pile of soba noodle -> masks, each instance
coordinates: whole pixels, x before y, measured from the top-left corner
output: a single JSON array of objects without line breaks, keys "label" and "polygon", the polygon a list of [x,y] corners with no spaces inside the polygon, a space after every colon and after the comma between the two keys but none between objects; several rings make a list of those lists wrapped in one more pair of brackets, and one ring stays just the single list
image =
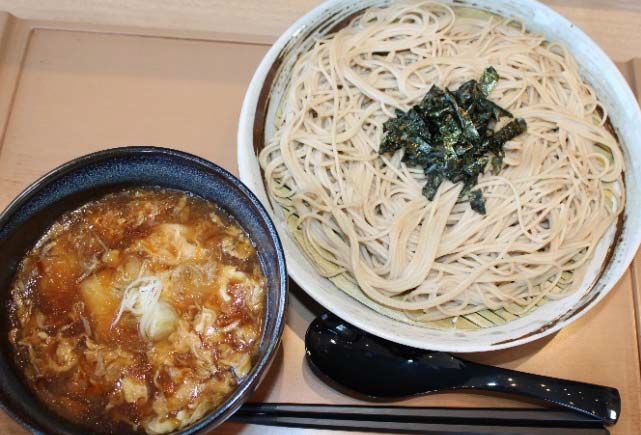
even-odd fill
[{"label": "pile of soba noodle", "polygon": [[[475,9],[455,9],[433,2],[401,2],[388,7],[369,9],[345,28],[317,42],[295,64],[274,133],[259,156],[269,192],[291,218],[304,249],[325,277],[349,276],[374,303],[402,312],[415,322],[428,322],[489,309],[506,308],[518,316],[546,300],[564,297],[577,289],[599,241],[624,206],[622,183],[623,160],[621,148],[606,126],[607,113],[602,109],[591,87],[581,80],[576,62],[563,46],[526,31],[522,25]],[[501,78],[488,98],[527,121],[527,132],[507,143],[503,169],[495,176],[486,171],[478,185],[486,199],[487,215],[478,214],[458,195],[463,185],[444,182],[431,203],[420,193],[425,180],[422,169],[406,166],[401,160],[402,150],[391,156],[376,152],[384,135],[382,125],[398,109],[407,110],[422,99],[433,85],[455,89],[466,80],[477,79],[488,65],[496,68]]]}]

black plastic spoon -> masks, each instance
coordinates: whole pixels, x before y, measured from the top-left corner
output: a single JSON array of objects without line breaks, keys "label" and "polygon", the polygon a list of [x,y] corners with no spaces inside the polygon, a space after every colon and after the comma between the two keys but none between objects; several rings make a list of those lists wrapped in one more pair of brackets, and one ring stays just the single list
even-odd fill
[{"label": "black plastic spoon", "polygon": [[305,339],[307,359],[312,369],[322,378],[327,378],[343,391],[373,398],[397,398],[455,390],[480,390],[512,394],[540,400],[595,417],[607,425],[615,424],[619,417],[621,405],[619,392],[614,388],[536,375],[469,362],[446,353],[421,350],[397,344],[369,334],[331,314],[325,313],[315,319],[308,328]]}]

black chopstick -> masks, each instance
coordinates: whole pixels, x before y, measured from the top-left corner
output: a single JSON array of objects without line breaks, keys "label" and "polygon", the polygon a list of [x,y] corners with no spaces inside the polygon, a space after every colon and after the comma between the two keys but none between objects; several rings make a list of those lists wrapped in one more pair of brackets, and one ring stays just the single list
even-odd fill
[{"label": "black chopstick", "polygon": [[410,434],[455,434],[470,435],[474,434],[571,435],[605,435],[609,433],[598,420],[572,412],[542,409],[502,409],[430,408],[387,406],[323,405],[266,403],[244,404],[230,420],[243,423],[304,428],[369,431],[387,433]]}]

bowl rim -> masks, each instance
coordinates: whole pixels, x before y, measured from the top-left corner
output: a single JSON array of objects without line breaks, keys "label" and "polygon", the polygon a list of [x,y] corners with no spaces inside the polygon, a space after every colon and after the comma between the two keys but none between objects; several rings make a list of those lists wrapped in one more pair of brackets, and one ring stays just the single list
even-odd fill
[{"label": "bowl rim", "polygon": [[[277,275],[280,282],[275,300],[277,307],[274,319],[274,328],[269,331],[262,331],[267,342],[267,347],[241,385],[235,389],[221,405],[213,409],[198,421],[183,429],[170,433],[178,435],[186,435],[212,429],[227,420],[256,390],[263,380],[276,355],[281,344],[285,323],[285,313],[288,301],[289,286],[285,254],[278,232],[269,214],[259,199],[241,180],[219,165],[190,153],[169,148],[152,146],[125,146],[105,149],[80,156],[61,164],[38,178],[21,191],[0,213],[0,229],[9,223],[17,210],[26,203],[44,187],[53,183],[62,176],[82,168],[90,164],[112,158],[119,158],[131,156],[156,154],[182,160],[197,167],[198,171],[213,173],[237,188],[253,207],[252,214],[263,222],[276,252]],[[21,425],[34,433],[43,433],[41,429],[13,410],[11,402],[5,397],[4,392],[0,391],[0,408]],[[179,189],[189,193],[189,189]]]},{"label": "bowl rim", "polygon": [[[594,298],[569,317],[555,321],[550,327],[538,329],[512,340],[489,344],[465,344],[464,349],[455,342],[451,344],[426,345],[414,339],[398,335],[357,316],[352,316],[348,307],[336,306],[322,292],[316,291],[306,284],[302,267],[298,264],[298,260],[290,261],[288,272],[291,278],[309,295],[326,309],[356,326],[370,333],[391,341],[409,346],[426,349],[451,352],[482,352],[506,349],[522,345],[555,333],[582,317],[607,296],[621,279],[635,255],[631,254],[624,258],[624,265],[598,293]],[[301,32],[318,18],[344,4],[346,0],[327,0],[301,16],[280,36],[263,57],[252,78],[245,95],[239,116],[237,158],[240,178],[250,186],[259,185],[259,189],[264,189],[264,180],[256,180],[252,170],[252,163],[258,158],[248,150],[254,150],[254,127],[259,101],[265,91],[265,83],[271,70],[292,38]],[[605,65],[604,74],[611,75],[616,82],[624,84],[623,92],[628,100],[637,101],[627,82],[615,64],[593,40],[577,26],[550,7],[535,0],[522,0],[523,5],[554,17],[560,23],[572,29],[575,33]],[[476,7],[483,9],[483,5],[469,0],[444,0],[449,4],[456,3],[460,6]],[[631,240],[632,251],[636,253],[641,243],[641,233]],[[363,305],[366,309],[376,313],[376,317],[388,317],[383,314],[375,311],[352,298],[355,303]],[[641,112],[637,103],[633,109],[636,118],[641,122]],[[628,203],[625,208],[619,216],[626,216]],[[396,0],[385,0],[385,4],[392,3]],[[266,193],[267,203],[271,201]],[[396,323],[401,321],[390,319]]]}]

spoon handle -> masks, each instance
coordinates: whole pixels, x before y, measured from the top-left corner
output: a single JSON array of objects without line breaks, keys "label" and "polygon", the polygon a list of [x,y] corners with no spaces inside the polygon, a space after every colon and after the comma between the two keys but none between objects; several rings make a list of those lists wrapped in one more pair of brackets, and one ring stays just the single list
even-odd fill
[{"label": "spoon handle", "polygon": [[609,387],[542,376],[489,366],[465,361],[465,371],[470,374],[469,378],[458,387],[462,389],[493,391],[503,393],[522,395],[547,402],[583,413],[600,419],[607,425],[615,424],[619,417],[621,405],[620,395],[617,389]]}]

